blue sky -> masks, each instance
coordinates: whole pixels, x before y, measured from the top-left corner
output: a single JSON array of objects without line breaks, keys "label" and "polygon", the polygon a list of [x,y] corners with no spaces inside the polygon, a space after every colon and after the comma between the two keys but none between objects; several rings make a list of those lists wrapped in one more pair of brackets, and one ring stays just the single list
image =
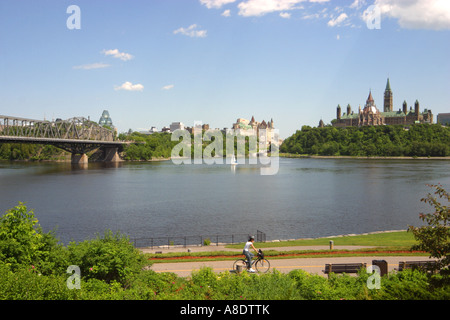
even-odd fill
[{"label": "blue sky", "polygon": [[[67,118],[84,115],[97,122],[104,108],[108,110],[119,132],[167,126],[174,121],[180,121],[189,127],[199,120],[215,128],[231,127],[238,117],[250,119],[253,115],[257,121],[273,119],[281,137],[286,138],[304,125],[317,126],[320,119],[329,124],[335,116],[337,105],[345,106],[349,103],[355,111],[364,104],[370,89],[378,107],[382,110],[384,89],[389,76],[394,96],[394,108],[399,109],[405,99],[410,107],[417,98],[422,108],[430,108],[434,115],[450,111],[449,95],[450,83],[450,0],[351,0],[347,1],[319,0],[169,0],[125,1],[114,0],[64,1],[60,0],[24,1],[0,0],[0,114],[40,119]],[[66,13],[69,5],[77,5],[80,10],[79,20],[72,20],[74,12]],[[368,25],[363,12],[375,12],[381,20],[371,19]],[[80,22],[80,29],[68,29],[67,19]]]}]

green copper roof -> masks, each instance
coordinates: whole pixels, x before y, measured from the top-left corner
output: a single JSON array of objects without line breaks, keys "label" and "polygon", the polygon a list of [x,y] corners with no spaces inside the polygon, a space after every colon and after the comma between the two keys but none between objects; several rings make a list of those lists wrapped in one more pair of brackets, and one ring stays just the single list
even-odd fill
[{"label": "green copper roof", "polygon": [[355,119],[359,117],[359,114],[358,113],[348,114],[344,113],[341,117],[341,119]]},{"label": "green copper roof", "polygon": [[388,77],[386,87],[386,91],[391,91],[390,82]]},{"label": "green copper roof", "polygon": [[[393,111],[389,112],[381,112],[381,114],[385,117],[398,117],[405,116],[405,113],[402,111]],[[422,112],[419,111],[419,114],[423,115],[427,113],[429,111],[426,109]],[[410,110],[407,111],[406,115],[415,114],[415,112]]]},{"label": "green copper roof", "polygon": [[404,115],[406,114],[401,111],[392,111],[388,112],[381,112],[381,116],[382,115],[385,117],[395,117],[406,116]]}]

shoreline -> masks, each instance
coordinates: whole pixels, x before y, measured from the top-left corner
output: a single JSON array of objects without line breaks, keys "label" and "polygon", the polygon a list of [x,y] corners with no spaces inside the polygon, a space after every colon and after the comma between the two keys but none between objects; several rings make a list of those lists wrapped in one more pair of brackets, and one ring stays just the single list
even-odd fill
[{"label": "shoreline", "polygon": [[[163,245],[148,247],[136,247],[140,250],[144,252],[150,253],[150,251],[161,250],[167,250],[165,253],[170,252],[183,252],[187,249],[198,251],[223,251],[221,250],[233,251],[237,250],[240,251],[241,249],[226,248],[227,245],[235,245],[236,243],[219,242],[214,244],[206,245],[199,244],[183,245]],[[281,239],[268,240],[263,243],[279,243],[281,247],[284,247],[282,242],[288,242],[302,240],[307,240],[328,239],[345,237],[360,236],[376,234],[387,233],[407,232],[407,229],[400,230],[391,230],[377,231],[355,234],[347,234],[327,236],[323,237],[311,238]],[[328,248],[330,245],[321,245],[320,247]],[[292,245],[289,245],[285,247],[292,247]],[[371,246],[362,246],[365,247],[373,247]],[[319,247],[316,244],[314,247]],[[352,247],[351,245],[346,247]],[[354,246],[357,247],[362,247],[360,246]]]},{"label": "shoreline", "polygon": [[450,160],[450,156],[446,157],[419,157],[397,156],[398,157],[392,156],[330,156],[308,155],[304,155],[284,153],[279,155],[279,157],[284,158],[299,158],[322,159],[346,159],[369,160]]},{"label": "shoreline", "polygon": [[[395,157],[389,156],[383,157],[385,156],[328,156],[310,155],[306,155],[288,154],[284,153],[279,155],[280,158],[315,159],[336,159],[359,160],[450,160],[450,156],[448,157],[409,157],[401,156]],[[72,159],[58,159],[52,160],[46,159],[38,160],[24,159],[16,160],[0,159],[0,162],[15,162],[19,163],[21,162],[25,163],[29,162],[42,163],[70,163]],[[144,160],[127,160],[121,159],[120,163],[121,162],[129,162],[127,163],[139,162],[143,163],[148,162],[160,162],[173,160],[170,158],[154,158],[156,159]],[[101,163],[104,161],[91,161],[88,163]]]}]

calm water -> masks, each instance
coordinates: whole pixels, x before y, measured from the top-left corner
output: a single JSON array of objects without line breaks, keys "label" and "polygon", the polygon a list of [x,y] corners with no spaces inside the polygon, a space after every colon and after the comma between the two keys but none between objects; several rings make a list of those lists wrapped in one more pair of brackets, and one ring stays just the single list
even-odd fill
[{"label": "calm water", "polygon": [[62,242],[67,243],[71,240],[80,241],[109,229],[126,233],[132,238],[147,237],[250,233],[254,234],[258,230],[265,232],[268,240],[313,237],[387,230],[406,229],[408,225],[420,225],[419,212],[430,212],[431,207],[419,201],[431,190],[426,184],[440,183],[450,190],[450,161],[428,160],[357,160],[335,159],[281,159],[279,173],[272,176],[261,176],[258,168],[239,164],[234,172],[228,165],[175,165],[171,162],[135,163],[123,163],[116,167],[109,167],[102,164],[90,164],[87,169],[76,168],[69,164],[43,163],[0,163],[0,210],[2,214],[20,201],[25,202],[33,210],[45,232],[53,228]]}]

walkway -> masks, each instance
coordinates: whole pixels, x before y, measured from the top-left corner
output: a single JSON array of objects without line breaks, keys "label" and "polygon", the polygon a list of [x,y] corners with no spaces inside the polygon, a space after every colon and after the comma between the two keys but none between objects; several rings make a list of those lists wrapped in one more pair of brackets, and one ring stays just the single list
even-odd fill
[{"label": "walkway", "polygon": [[[385,260],[388,264],[388,273],[397,268],[399,261],[406,261],[429,260],[428,256],[367,256],[365,257],[338,257],[316,258],[269,259],[271,266],[271,270],[275,269],[281,272],[286,273],[296,269],[302,269],[310,273],[326,276],[323,272],[326,263],[366,263],[368,266],[372,264],[372,260]],[[153,263],[151,269],[157,272],[171,272],[176,274],[181,277],[186,277],[190,276],[192,272],[198,270],[203,267],[211,267],[213,271],[219,273],[232,270],[233,260],[225,261],[182,262],[170,263]],[[189,248],[190,252],[209,251],[234,251],[238,253],[243,249],[230,249],[223,246],[207,246],[201,247],[180,248],[141,250],[144,252],[154,253],[157,251],[164,253],[171,252],[187,252]],[[300,246],[298,247],[290,247],[268,248],[264,250],[290,251],[293,250],[325,250],[330,248],[327,246]],[[335,246],[334,249],[349,249],[372,248],[374,247],[351,246]]]}]

